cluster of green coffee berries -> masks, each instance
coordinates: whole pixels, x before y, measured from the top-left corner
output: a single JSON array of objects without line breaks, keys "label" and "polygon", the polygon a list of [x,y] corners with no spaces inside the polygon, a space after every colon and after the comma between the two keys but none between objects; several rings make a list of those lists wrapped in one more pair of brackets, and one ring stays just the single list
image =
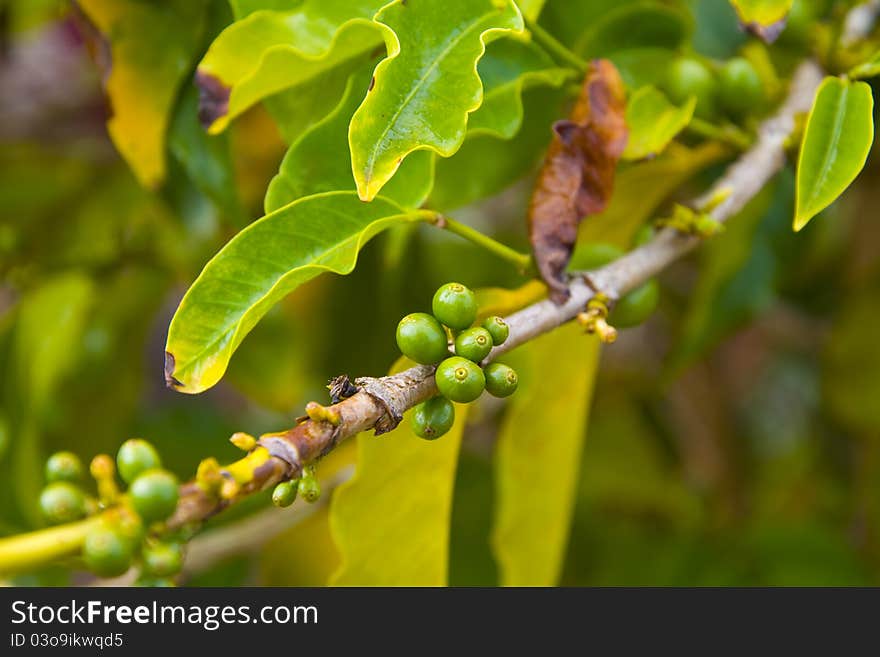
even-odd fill
[{"label": "cluster of green coffee berries", "polygon": [[[115,462],[105,453],[92,459],[89,470],[97,485],[97,496],[91,496],[82,488],[84,469],[79,457],[69,452],[57,452],[47,460],[45,471],[47,483],[40,496],[39,503],[43,515],[50,524],[72,522],[102,512],[94,527],[90,528],[83,543],[81,556],[87,567],[101,577],[115,577],[127,571],[138,560],[140,565],[142,585],[161,585],[174,584],[169,578],[179,572],[182,562],[182,547],[178,542],[159,537],[162,522],[172,515],[178,503],[178,480],[172,473],[162,468],[160,457],[152,444],[140,439],[131,439],[121,445]],[[123,495],[116,481],[116,472],[129,487]]]},{"label": "cluster of green coffee berries", "polygon": [[320,484],[316,476],[314,466],[304,466],[300,477],[279,483],[273,489],[272,500],[274,505],[283,508],[291,506],[299,494],[307,503],[314,503],[320,498],[321,492]]},{"label": "cluster of green coffee berries", "polygon": [[664,88],[672,101],[679,104],[685,103],[690,97],[695,97],[697,101],[695,115],[701,118],[711,120],[717,117],[720,110],[733,119],[740,119],[749,114],[759,113],[763,108],[766,100],[763,83],[755,67],[746,58],[736,57],[720,64],[708,63],[695,57],[681,57],[672,63],[666,77]]},{"label": "cluster of green coffee berries", "polygon": [[[502,345],[509,337],[509,328],[502,318],[495,316],[487,318],[480,326],[474,326],[478,312],[476,297],[470,289],[460,283],[447,283],[437,290],[432,301],[432,314],[414,313],[405,316],[398,325],[396,335],[397,345],[404,355],[417,363],[436,366],[435,382],[441,394],[417,406],[411,416],[414,432],[421,437],[432,441],[449,431],[454,421],[455,413],[453,402],[468,403],[477,399],[484,390],[497,397],[507,397],[517,389],[518,379],[516,372],[510,366],[493,362],[481,368],[482,363],[494,346]],[[455,355],[449,354],[451,342]]]}]

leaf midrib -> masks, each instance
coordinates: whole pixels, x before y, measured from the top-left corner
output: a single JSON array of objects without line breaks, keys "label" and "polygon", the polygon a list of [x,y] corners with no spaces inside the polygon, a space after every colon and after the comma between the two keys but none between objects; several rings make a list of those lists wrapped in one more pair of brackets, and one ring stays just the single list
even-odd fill
[{"label": "leaf midrib", "polygon": [[805,203],[808,211],[814,205],[815,201],[819,196],[818,192],[824,184],[836,158],[839,141],[846,113],[846,99],[850,91],[849,87],[844,87],[843,92],[837,99],[835,110],[835,117],[831,143],[832,147],[828,151],[824,157],[820,173],[816,180],[816,184],[811,186],[811,191]]}]

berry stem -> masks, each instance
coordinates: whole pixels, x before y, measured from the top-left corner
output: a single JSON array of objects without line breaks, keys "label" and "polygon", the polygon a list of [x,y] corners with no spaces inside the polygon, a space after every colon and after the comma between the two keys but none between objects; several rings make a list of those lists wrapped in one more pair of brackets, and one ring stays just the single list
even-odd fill
[{"label": "berry stem", "polygon": [[492,253],[498,257],[511,263],[522,273],[527,273],[533,270],[533,263],[530,255],[518,251],[501,243],[473,228],[448,217],[439,214],[434,217],[433,225],[451,232]]},{"label": "berry stem", "polygon": [[90,530],[102,523],[102,513],[83,520],[7,538],[0,542],[0,576],[29,570],[77,553]]},{"label": "berry stem", "polygon": [[525,23],[527,30],[531,33],[533,40],[544,48],[555,58],[559,61],[573,68],[581,75],[585,74],[588,68],[588,62],[565,46],[543,28],[535,22],[529,19],[525,19]]}]

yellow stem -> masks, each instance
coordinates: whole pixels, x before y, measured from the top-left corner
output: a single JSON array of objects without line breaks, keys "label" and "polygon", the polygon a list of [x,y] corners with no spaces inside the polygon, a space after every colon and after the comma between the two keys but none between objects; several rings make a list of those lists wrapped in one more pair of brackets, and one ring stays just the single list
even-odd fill
[{"label": "yellow stem", "polygon": [[76,554],[79,550],[88,532],[102,521],[102,513],[77,522],[49,528],[6,538],[0,539],[0,575],[8,575],[23,572],[45,565],[58,559]]}]

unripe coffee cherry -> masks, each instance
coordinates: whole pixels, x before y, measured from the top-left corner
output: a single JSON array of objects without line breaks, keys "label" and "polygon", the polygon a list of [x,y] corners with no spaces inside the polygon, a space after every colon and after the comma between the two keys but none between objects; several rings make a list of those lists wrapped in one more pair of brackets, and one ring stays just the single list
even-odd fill
[{"label": "unripe coffee cherry", "polygon": [[736,118],[760,111],[764,102],[764,91],[761,79],[754,67],[749,61],[741,57],[737,57],[726,62],[719,72],[719,96],[722,106],[727,113]]},{"label": "unripe coffee cherry", "polygon": [[297,495],[299,480],[295,479],[279,483],[274,489],[272,497],[273,504],[281,508],[286,508],[293,504]]},{"label": "unripe coffee cherry", "polygon": [[101,577],[114,577],[125,573],[131,565],[133,552],[130,544],[114,527],[102,526],[89,531],[83,545],[82,556],[87,566],[92,572]]},{"label": "unripe coffee cherry", "polygon": [[476,319],[477,311],[477,302],[474,293],[467,287],[459,283],[447,283],[437,290],[432,301],[432,310],[435,317],[441,322],[453,330],[462,330],[471,326]]},{"label": "unripe coffee cherry", "polygon": [[484,320],[483,326],[491,335],[494,346],[498,346],[504,343],[509,336],[509,326],[504,320],[504,319],[498,316],[492,316]]},{"label": "unripe coffee cherry", "polygon": [[509,366],[501,363],[493,362],[488,365],[484,368],[484,372],[486,380],[486,390],[492,395],[496,397],[506,397],[511,395],[516,391],[518,384],[518,376],[515,370]]},{"label": "unripe coffee cherry", "polygon": [[177,574],[181,570],[183,558],[183,552],[181,547],[178,543],[159,542],[145,547],[142,551],[143,566],[146,573],[155,577],[166,577]]},{"label": "unripe coffee cherry", "polygon": [[567,268],[571,271],[588,271],[598,269],[622,256],[623,252],[621,249],[611,244],[600,242],[590,242],[577,245]]},{"label": "unripe coffee cherry", "polygon": [[298,488],[299,495],[308,503],[314,503],[320,498],[321,492],[321,487],[317,478],[312,474],[307,474],[304,472],[302,477],[299,481]]},{"label": "unripe coffee cherry", "polygon": [[122,479],[128,484],[132,483],[138,475],[147,470],[161,467],[161,460],[155,448],[147,441],[135,438],[127,440],[121,445],[117,454],[117,469]]},{"label": "unripe coffee cherry", "polygon": [[436,385],[443,396],[452,401],[462,403],[468,403],[477,399],[485,388],[485,378],[482,369],[471,361],[461,357],[455,356],[446,359],[439,365],[435,374]]},{"label": "unripe coffee cherry", "polygon": [[652,279],[627,294],[612,308],[609,319],[612,325],[621,328],[636,326],[644,322],[656,310],[659,300],[659,286],[656,280]]},{"label": "unripe coffee cherry", "polygon": [[84,493],[72,483],[64,481],[56,481],[45,487],[41,493],[39,500],[39,506],[44,517],[50,524],[59,524],[74,521],[80,519],[86,515],[86,501]]},{"label": "unripe coffee cherry", "polygon": [[695,115],[704,118],[711,118],[717,113],[717,84],[712,72],[705,64],[694,58],[683,57],[678,59],[671,65],[666,78],[665,89],[673,103],[680,105],[685,103],[693,95],[697,100]]},{"label": "unripe coffee cherry", "polygon": [[160,469],[152,469],[140,474],[132,483],[128,491],[132,507],[147,523],[164,520],[174,512],[178,501],[178,483],[176,477],[170,472]]},{"label": "unripe coffee cherry", "polygon": [[429,440],[437,439],[449,431],[454,423],[455,415],[454,404],[444,397],[438,396],[416,406],[412,414],[411,419],[413,430],[419,437]]},{"label": "unripe coffee cherry", "polygon": [[46,463],[45,470],[45,476],[48,483],[63,481],[70,482],[77,482],[81,480],[84,473],[84,469],[81,461],[78,456],[68,451],[61,451],[50,456]]},{"label": "unripe coffee cherry", "polygon": [[493,346],[493,340],[491,334],[487,329],[480,327],[474,327],[463,331],[456,337],[455,344],[455,351],[457,355],[477,363],[481,362],[489,353]]},{"label": "unripe coffee cherry", "polygon": [[413,313],[404,317],[398,325],[396,335],[397,344],[401,352],[410,359],[421,364],[435,364],[448,356],[448,346],[446,333],[439,321],[431,315],[424,313]]}]

